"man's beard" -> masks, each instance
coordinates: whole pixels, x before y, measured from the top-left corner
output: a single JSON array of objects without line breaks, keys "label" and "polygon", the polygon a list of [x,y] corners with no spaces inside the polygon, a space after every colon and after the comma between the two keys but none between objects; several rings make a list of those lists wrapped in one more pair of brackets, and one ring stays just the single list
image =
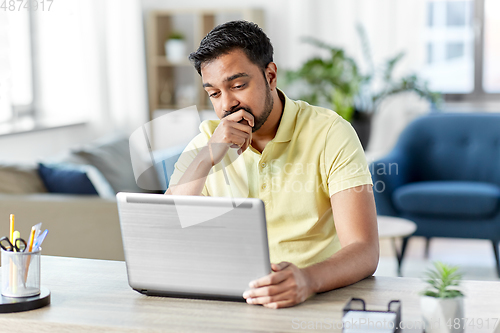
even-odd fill
[{"label": "man's beard", "polygon": [[[254,117],[254,126],[252,129],[252,133],[253,133],[260,129],[264,124],[267,120],[272,111],[274,105],[274,101],[270,90],[269,85],[266,80],[266,95],[264,108],[262,113],[259,117],[255,117],[255,116],[251,109],[247,107],[237,107],[229,112],[223,117],[225,117],[231,114],[240,110],[244,110],[253,115]],[[244,118],[240,122],[248,123]]]}]

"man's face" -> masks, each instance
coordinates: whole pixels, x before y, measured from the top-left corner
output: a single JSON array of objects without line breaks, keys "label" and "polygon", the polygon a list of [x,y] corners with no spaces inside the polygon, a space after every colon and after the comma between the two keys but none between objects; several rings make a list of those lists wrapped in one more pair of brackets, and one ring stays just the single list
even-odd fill
[{"label": "man's face", "polygon": [[[273,100],[268,82],[264,77],[263,70],[251,62],[242,50],[235,50],[209,62],[203,64],[201,68],[202,79],[205,90],[208,94],[216,112],[217,116],[221,119],[241,109],[245,110],[253,115],[255,124],[252,130],[254,132],[260,129],[267,119],[271,112],[273,107]],[[245,119],[240,122],[247,123]]]}]

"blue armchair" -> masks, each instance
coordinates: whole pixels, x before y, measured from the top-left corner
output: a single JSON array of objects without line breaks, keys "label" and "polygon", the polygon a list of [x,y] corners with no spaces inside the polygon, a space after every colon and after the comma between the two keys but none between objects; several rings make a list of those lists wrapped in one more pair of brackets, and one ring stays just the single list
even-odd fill
[{"label": "blue armchair", "polygon": [[[500,114],[468,113],[461,114],[439,113],[418,118],[403,131],[395,147],[389,155],[371,165],[377,211],[379,215],[397,216],[414,221],[417,225],[417,231],[411,236],[423,236],[427,238],[427,253],[429,239],[435,237],[491,239],[496,260],[497,273],[500,278],[500,267],[498,247],[500,239]],[[409,237],[404,238],[401,253],[403,257]]]}]

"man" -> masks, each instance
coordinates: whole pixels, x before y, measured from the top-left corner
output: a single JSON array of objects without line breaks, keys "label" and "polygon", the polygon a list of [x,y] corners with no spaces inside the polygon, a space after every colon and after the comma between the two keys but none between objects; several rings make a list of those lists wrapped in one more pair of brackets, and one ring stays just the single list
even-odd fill
[{"label": "man", "polygon": [[269,39],[257,25],[243,21],[232,21],[216,27],[202,40],[198,50],[189,56],[200,76],[220,121],[205,121],[200,126],[201,133],[193,139],[177,162],[167,194],[254,197],[261,198],[265,202],[272,273],[250,283],[249,288],[243,295],[248,303],[273,308],[289,307],[304,301],[311,295],[352,284],[374,273],[378,263],[378,236],[371,178],[361,145],[352,127],[333,111],[289,99],[277,87],[277,67],[273,60],[273,48]]}]

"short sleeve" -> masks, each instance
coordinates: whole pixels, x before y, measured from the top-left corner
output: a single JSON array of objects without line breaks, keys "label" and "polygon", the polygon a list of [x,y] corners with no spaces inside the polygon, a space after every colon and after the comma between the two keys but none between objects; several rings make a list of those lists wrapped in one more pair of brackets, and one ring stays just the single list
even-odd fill
[{"label": "short sleeve", "polygon": [[[200,133],[189,143],[181,154],[178,160],[174,166],[174,171],[170,179],[169,186],[176,185],[189,166],[201,150],[207,144],[206,134]],[[201,194],[205,196],[209,196],[207,187],[205,183]]]},{"label": "short sleeve", "polygon": [[342,117],[338,117],[331,125],[326,137],[324,157],[325,157],[325,169],[327,180],[328,189],[330,197],[334,194],[346,189],[367,184],[373,185],[363,149],[356,133],[351,124],[346,121]]}]

